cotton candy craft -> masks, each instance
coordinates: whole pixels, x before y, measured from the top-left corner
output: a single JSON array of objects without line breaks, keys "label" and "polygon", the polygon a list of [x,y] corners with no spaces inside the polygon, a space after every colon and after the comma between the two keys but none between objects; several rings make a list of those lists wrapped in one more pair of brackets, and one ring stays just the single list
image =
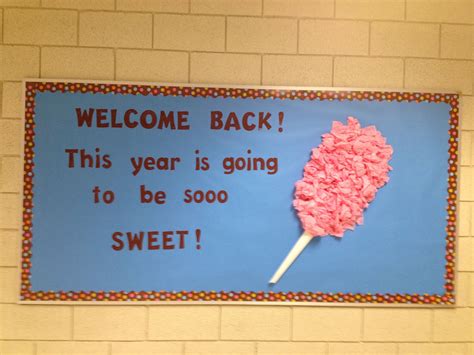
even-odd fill
[{"label": "cotton candy craft", "polygon": [[271,279],[270,283],[275,284],[303,250],[313,237],[332,236],[342,238],[345,231],[350,230],[363,223],[363,212],[375,197],[377,190],[389,181],[388,172],[392,169],[388,163],[394,151],[374,125],[362,128],[356,118],[348,117],[347,125],[337,121],[333,122],[331,132],[324,134],[322,142],[318,148],[313,149],[311,158],[304,168],[303,178],[296,183],[295,198],[292,204],[296,210],[304,232]]}]

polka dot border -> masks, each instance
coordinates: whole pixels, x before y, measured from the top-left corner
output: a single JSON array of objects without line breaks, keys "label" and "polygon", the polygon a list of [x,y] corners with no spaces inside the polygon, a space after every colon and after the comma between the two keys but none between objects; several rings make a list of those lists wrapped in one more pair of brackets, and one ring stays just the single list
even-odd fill
[{"label": "polka dot border", "polygon": [[[230,88],[216,87],[166,86],[138,84],[102,83],[78,83],[57,81],[59,82],[25,82],[25,125],[24,170],[22,242],[21,263],[21,301],[59,301],[136,302],[151,301],[155,302],[166,301],[186,302],[190,301],[211,302],[298,302],[374,304],[451,305],[455,303],[455,249],[456,237],[458,153],[459,100],[458,94],[426,93],[420,92],[370,91],[343,91],[300,89]],[[444,294],[397,294],[294,292],[264,292],[184,291],[31,291],[31,266],[33,230],[32,218],[34,175],[35,97],[38,92],[58,92],[155,96],[168,96],[282,100],[353,101],[422,102],[446,103],[450,105],[447,195],[445,274]]]}]

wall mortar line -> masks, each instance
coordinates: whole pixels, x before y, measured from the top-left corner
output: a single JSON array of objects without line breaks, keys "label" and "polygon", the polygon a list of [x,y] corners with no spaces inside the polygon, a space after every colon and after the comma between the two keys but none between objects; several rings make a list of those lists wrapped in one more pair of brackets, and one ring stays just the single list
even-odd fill
[{"label": "wall mortar line", "polygon": [[42,78],[42,48],[41,46],[37,48],[39,48],[39,70],[38,77],[41,78]]},{"label": "wall mortar line", "polygon": [[332,69],[331,67],[332,72],[331,77],[332,83],[331,83],[334,88],[335,84],[335,62],[336,56],[332,56]]},{"label": "wall mortar line", "polygon": [[402,88],[406,88],[406,60],[407,59],[403,58],[403,71],[402,84]]},{"label": "wall mortar line", "polygon": [[117,50],[115,47],[113,50],[113,64],[114,80],[117,80]]},{"label": "wall mortar line", "polygon": [[80,22],[81,12],[79,11],[77,12],[76,27],[76,46],[79,46],[79,34]]},{"label": "wall mortar line", "polygon": [[224,52],[227,52],[227,44],[228,38],[227,40],[228,34],[228,19],[226,15],[224,23]]},{"label": "wall mortar line", "polygon": [[155,25],[155,13],[153,13],[152,16],[152,25],[151,42],[151,48],[154,49],[154,41]]},{"label": "wall mortar line", "polygon": [[5,41],[4,36],[5,38],[5,15],[6,13],[5,9],[2,9],[2,43],[3,45]]},{"label": "wall mortar line", "polygon": [[150,320],[150,306],[146,306],[145,309],[145,323],[145,341],[147,341],[149,340],[149,336]]},{"label": "wall mortar line", "polygon": [[289,328],[289,340],[292,341],[293,341],[294,337],[293,333],[294,323],[294,307],[290,307],[290,311]]},{"label": "wall mortar line", "polygon": [[218,340],[221,340],[222,338],[222,306],[219,306],[218,309]]},{"label": "wall mortar line", "polygon": [[297,23],[297,31],[296,35],[297,34],[296,45],[297,49],[296,47],[296,53],[299,54],[300,50],[300,21],[298,18]]},{"label": "wall mortar line", "polygon": [[[198,53],[227,54],[250,55],[262,55],[260,54],[279,56],[308,57],[329,57],[334,55],[342,57],[355,58],[393,59],[407,59],[433,61],[443,62],[466,63],[472,63],[472,60],[465,58],[440,58],[436,56],[407,56],[385,55],[352,54],[346,53],[335,54],[331,53],[295,53],[294,51],[290,52],[274,52],[240,51],[229,51],[225,52],[213,50],[193,50],[193,52]],[[134,47],[127,47],[119,46],[115,47],[109,46],[88,46],[60,45],[46,44],[41,46],[41,48],[71,48],[86,49],[109,50],[117,49],[118,50],[129,50],[138,51],[186,53],[190,51],[186,49],[164,48]],[[40,47],[35,45],[20,43],[9,43],[3,46],[7,46],[24,47],[29,48]],[[21,82],[21,80],[8,79],[10,80],[3,80],[3,82]],[[470,94],[462,94],[466,96],[473,96]]]},{"label": "wall mortar line", "polygon": [[[158,14],[163,15],[192,16],[195,17],[221,17],[226,16],[240,18],[250,18],[261,19],[265,18],[282,19],[289,19],[294,20],[299,19],[319,21],[347,21],[366,22],[372,20],[397,23],[430,24],[434,25],[443,24],[453,25],[472,26],[473,24],[469,22],[431,21],[415,20],[407,21],[399,19],[367,18],[336,18],[329,16],[324,17],[304,16],[293,16],[271,15],[267,15],[263,17],[259,14],[257,15],[251,14],[253,15],[244,14],[246,15],[233,14],[229,15],[212,13],[193,13],[164,11]],[[119,10],[106,9],[80,9],[80,11],[86,12],[134,14],[150,14],[154,12],[152,10],[148,11]],[[70,11],[78,11],[78,8],[56,8],[52,7],[34,8],[11,6],[6,9],[27,10],[33,10]]]},{"label": "wall mortar line", "polygon": [[368,54],[370,57],[371,53],[371,42],[372,26],[373,22],[371,20],[369,23],[368,40]]},{"label": "wall mortar line", "polygon": [[433,343],[434,341],[434,309],[430,310],[430,342]]},{"label": "wall mortar line", "polygon": [[441,54],[442,38],[442,26],[440,23],[438,30],[439,30],[438,35],[438,58],[441,58]]},{"label": "wall mortar line", "polygon": [[75,308],[73,305],[71,308],[71,329],[70,340],[74,340],[74,329],[75,313]]},{"label": "wall mortar line", "polygon": [[191,57],[193,52],[187,52],[188,71],[187,75],[188,79],[188,83],[191,83]]}]

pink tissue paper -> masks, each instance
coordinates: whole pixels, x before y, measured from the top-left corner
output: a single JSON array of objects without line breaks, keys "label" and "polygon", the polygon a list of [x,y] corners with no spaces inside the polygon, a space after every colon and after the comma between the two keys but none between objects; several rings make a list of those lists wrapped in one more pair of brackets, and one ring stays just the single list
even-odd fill
[{"label": "pink tissue paper", "polygon": [[388,163],[392,156],[393,150],[375,126],[369,126],[362,128],[356,118],[348,117],[346,125],[338,121],[334,121],[330,132],[322,136],[323,140],[318,148],[313,149],[311,158],[304,168],[303,178],[296,183],[295,199],[293,203],[305,231],[315,237],[329,235],[341,237],[347,229],[353,230],[357,224],[363,224],[363,211],[375,197],[377,190],[386,184],[389,180],[388,173],[392,168]]}]

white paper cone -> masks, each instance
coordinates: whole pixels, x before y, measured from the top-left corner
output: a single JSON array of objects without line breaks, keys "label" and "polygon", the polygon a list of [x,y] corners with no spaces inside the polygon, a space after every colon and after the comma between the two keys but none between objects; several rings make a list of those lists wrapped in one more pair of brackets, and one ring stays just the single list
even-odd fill
[{"label": "white paper cone", "polygon": [[300,237],[291,250],[279,267],[269,282],[271,284],[276,284],[282,276],[295,260],[313,238],[308,232],[304,232]]}]

